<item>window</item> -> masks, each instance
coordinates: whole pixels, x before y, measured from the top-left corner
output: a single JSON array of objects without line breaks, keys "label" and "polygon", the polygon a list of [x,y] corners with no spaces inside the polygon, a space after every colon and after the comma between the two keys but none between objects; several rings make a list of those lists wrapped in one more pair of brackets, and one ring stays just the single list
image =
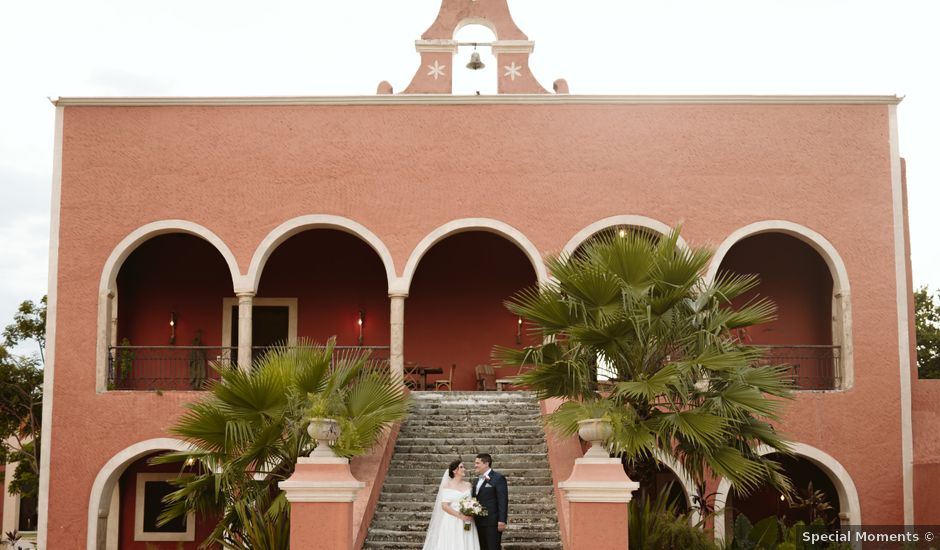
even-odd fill
[{"label": "window", "polygon": [[135,521],[134,541],[195,541],[195,518],[193,513],[188,514],[185,518],[180,518],[162,526],[157,526],[157,519],[162,511],[163,505],[162,498],[177,489],[167,481],[176,478],[174,473],[137,473],[136,488]]}]

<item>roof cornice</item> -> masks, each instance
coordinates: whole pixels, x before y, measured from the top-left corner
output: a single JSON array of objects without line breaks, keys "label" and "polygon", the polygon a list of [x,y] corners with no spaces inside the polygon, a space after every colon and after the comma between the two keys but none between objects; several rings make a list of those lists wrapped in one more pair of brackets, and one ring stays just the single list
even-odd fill
[{"label": "roof cornice", "polygon": [[743,105],[751,104],[764,105],[870,105],[875,104],[896,105],[904,99],[898,96],[850,95],[588,95],[542,94],[462,95],[428,94],[403,94],[399,95],[355,96],[282,96],[260,97],[63,97],[50,99],[55,106],[102,106],[141,107],[164,106],[233,106],[328,105],[350,106],[359,105],[491,105],[498,104],[521,105]]}]

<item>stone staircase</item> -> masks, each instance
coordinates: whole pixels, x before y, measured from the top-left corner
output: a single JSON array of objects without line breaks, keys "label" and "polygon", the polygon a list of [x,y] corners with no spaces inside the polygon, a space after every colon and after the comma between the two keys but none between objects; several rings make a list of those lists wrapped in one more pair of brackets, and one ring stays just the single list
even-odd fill
[{"label": "stone staircase", "polygon": [[493,456],[495,470],[505,475],[509,486],[509,520],[502,544],[503,550],[542,549],[562,549],[551,474],[538,403],[532,392],[414,392],[412,410],[401,426],[389,469],[363,549],[422,549],[434,499],[442,477],[449,463],[459,457],[464,461],[469,475],[473,474],[473,459],[477,453],[486,452]]}]

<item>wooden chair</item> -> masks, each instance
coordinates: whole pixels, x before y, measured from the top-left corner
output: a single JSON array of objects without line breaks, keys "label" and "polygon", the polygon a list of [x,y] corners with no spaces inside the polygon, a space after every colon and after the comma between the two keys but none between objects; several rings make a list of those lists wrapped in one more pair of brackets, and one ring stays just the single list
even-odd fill
[{"label": "wooden chair", "polygon": [[412,390],[423,390],[420,379],[416,373],[417,364],[412,362],[406,362],[404,368],[404,379],[403,381],[405,386]]},{"label": "wooden chair", "polygon": [[434,382],[436,392],[437,391],[442,391],[446,388],[447,391],[453,391],[453,378],[456,367],[453,363],[449,369],[449,373],[447,379],[439,379]]},{"label": "wooden chair", "polygon": [[477,384],[477,389],[483,391],[496,390],[496,378],[494,368],[492,365],[485,364],[487,365],[477,365],[475,368],[475,373]]}]

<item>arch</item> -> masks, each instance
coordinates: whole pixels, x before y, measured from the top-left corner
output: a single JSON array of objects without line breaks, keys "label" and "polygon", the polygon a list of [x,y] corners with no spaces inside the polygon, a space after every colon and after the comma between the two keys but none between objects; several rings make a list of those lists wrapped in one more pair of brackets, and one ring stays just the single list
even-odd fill
[{"label": "arch", "polygon": [[706,284],[714,281],[725,257],[733,246],[740,241],[756,235],[768,233],[781,233],[797,239],[807,244],[819,254],[829,269],[833,283],[832,298],[833,334],[833,344],[841,347],[842,379],[841,385],[836,391],[848,390],[854,385],[854,372],[850,283],[847,270],[844,262],[833,244],[819,233],[805,226],[785,220],[766,220],[753,223],[736,230],[724,240],[716,250],[705,276]]},{"label": "arch", "polygon": [[701,519],[700,512],[695,508],[692,498],[696,493],[696,489],[691,476],[680,462],[677,461],[673,455],[665,453],[661,449],[657,449],[655,453],[655,460],[672,471],[678,480],[686,496],[686,503],[690,512],[690,524],[695,525],[699,523]]},{"label": "arch", "polygon": [[106,527],[111,501],[112,493],[116,484],[127,467],[135,461],[155,451],[182,451],[189,450],[191,446],[180,440],[171,438],[155,438],[136,443],[124,449],[116,454],[101,467],[93,483],[89,500],[88,513],[88,523],[86,543],[87,550],[103,550],[104,546],[99,540],[103,541],[103,533],[102,528]]},{"label": "arch", "polygon": [[[819,449],[804,443],[791,443],[791,450],[794,456],[801,457],[806,459],[825,473],[833,483],[839,496],[839,505],[840,515],[846,518],[846,523],[850,525],[861,525],[861,512],[859,495],[853,480],[847,471],[837,460],[827,453]],[[727,509],[724,505],[727,501],[727,497],[731,488],[731,482],[726,478],[722,478],[716,491],[716,513],[714,521],[714,529],[716,542],[724,542]],[[780,452],[775,449],[765,445],[760,445],[756,450],[760,456]]]},{"label": "arch", "polygon": [[[571,238],[562,250],[561,255],[567,256],[572,254],[585,242],[598,233],[610,228],[620,226],[629,226],[649,229],[663,235],[669,232],[672,228],[659,220],[639,215],[615,215],[595,222],[582,229]],[[678,245],[683,248],[688,248],[686,241],[680,236],[678,240]]]},{"label": "arch", "polygon": [[199,224],[185,220],[172,219],[153,222],[140,227],[132,232],[119,243],[112,251],[104,265],[99,285],[99,292],[105,294],[113,290],[116,284],[116,279],[121,267],[129,255],[142,243],[156,236],[174,233],[182,233],[199,237],[213,245],[223,257],[231,274],[234,288],[238,288],[241,277],[236,258],[228,247],[214,232]]},{"label": "arch", "polygon": [[236,258],[224,241],[208,228],[191,221],[176,219],[151,222],[134,230],[115,246],[104,265],[99,282],[99,289],[97,323],[96,363],[96,391],[101,392],[106,390],[108,344],[112,332],[113,302],[117,288],[116,280],[121,268],[129,256],[143,243],[157,236],[178,233],[191,235],[202,239],[212,245],[220,253],[228,267],[232,279],[233,289],[239,289],[242,279]]},{"label": "arch", "polygon": [[517,229],[503,222],[487,218],[463,218],[448,222],[435,229],[424,238],[413,250],[405,266],[402,276],[398,282],[398,286],[390,291],[404,294],[408,293],[414,274],[421,259],[431,247],[449,236],[460,233],[472,231],[483,231],[500,235],[516,245],[528,258],[536,274],[538,284],[542,284],[548,280],[547,270],[538,250],[528,238]]},{"label": "arch", "polygon": [[332,215],[317,215],[300,216],[287,221],[272,230],[257,247],[244,280],[244,287],[240,288],[236,287],[236,292],[257,292],[262,272],[267,261],[278,246],[291,237],[306,230],[322,228],[339,230],[353,235],[365,241],[379,256],[385,268],[388,283],[390,290],[396,279],[396,272],[393,259],[388,249],[382,240],[366,227],[348,218]]}]

